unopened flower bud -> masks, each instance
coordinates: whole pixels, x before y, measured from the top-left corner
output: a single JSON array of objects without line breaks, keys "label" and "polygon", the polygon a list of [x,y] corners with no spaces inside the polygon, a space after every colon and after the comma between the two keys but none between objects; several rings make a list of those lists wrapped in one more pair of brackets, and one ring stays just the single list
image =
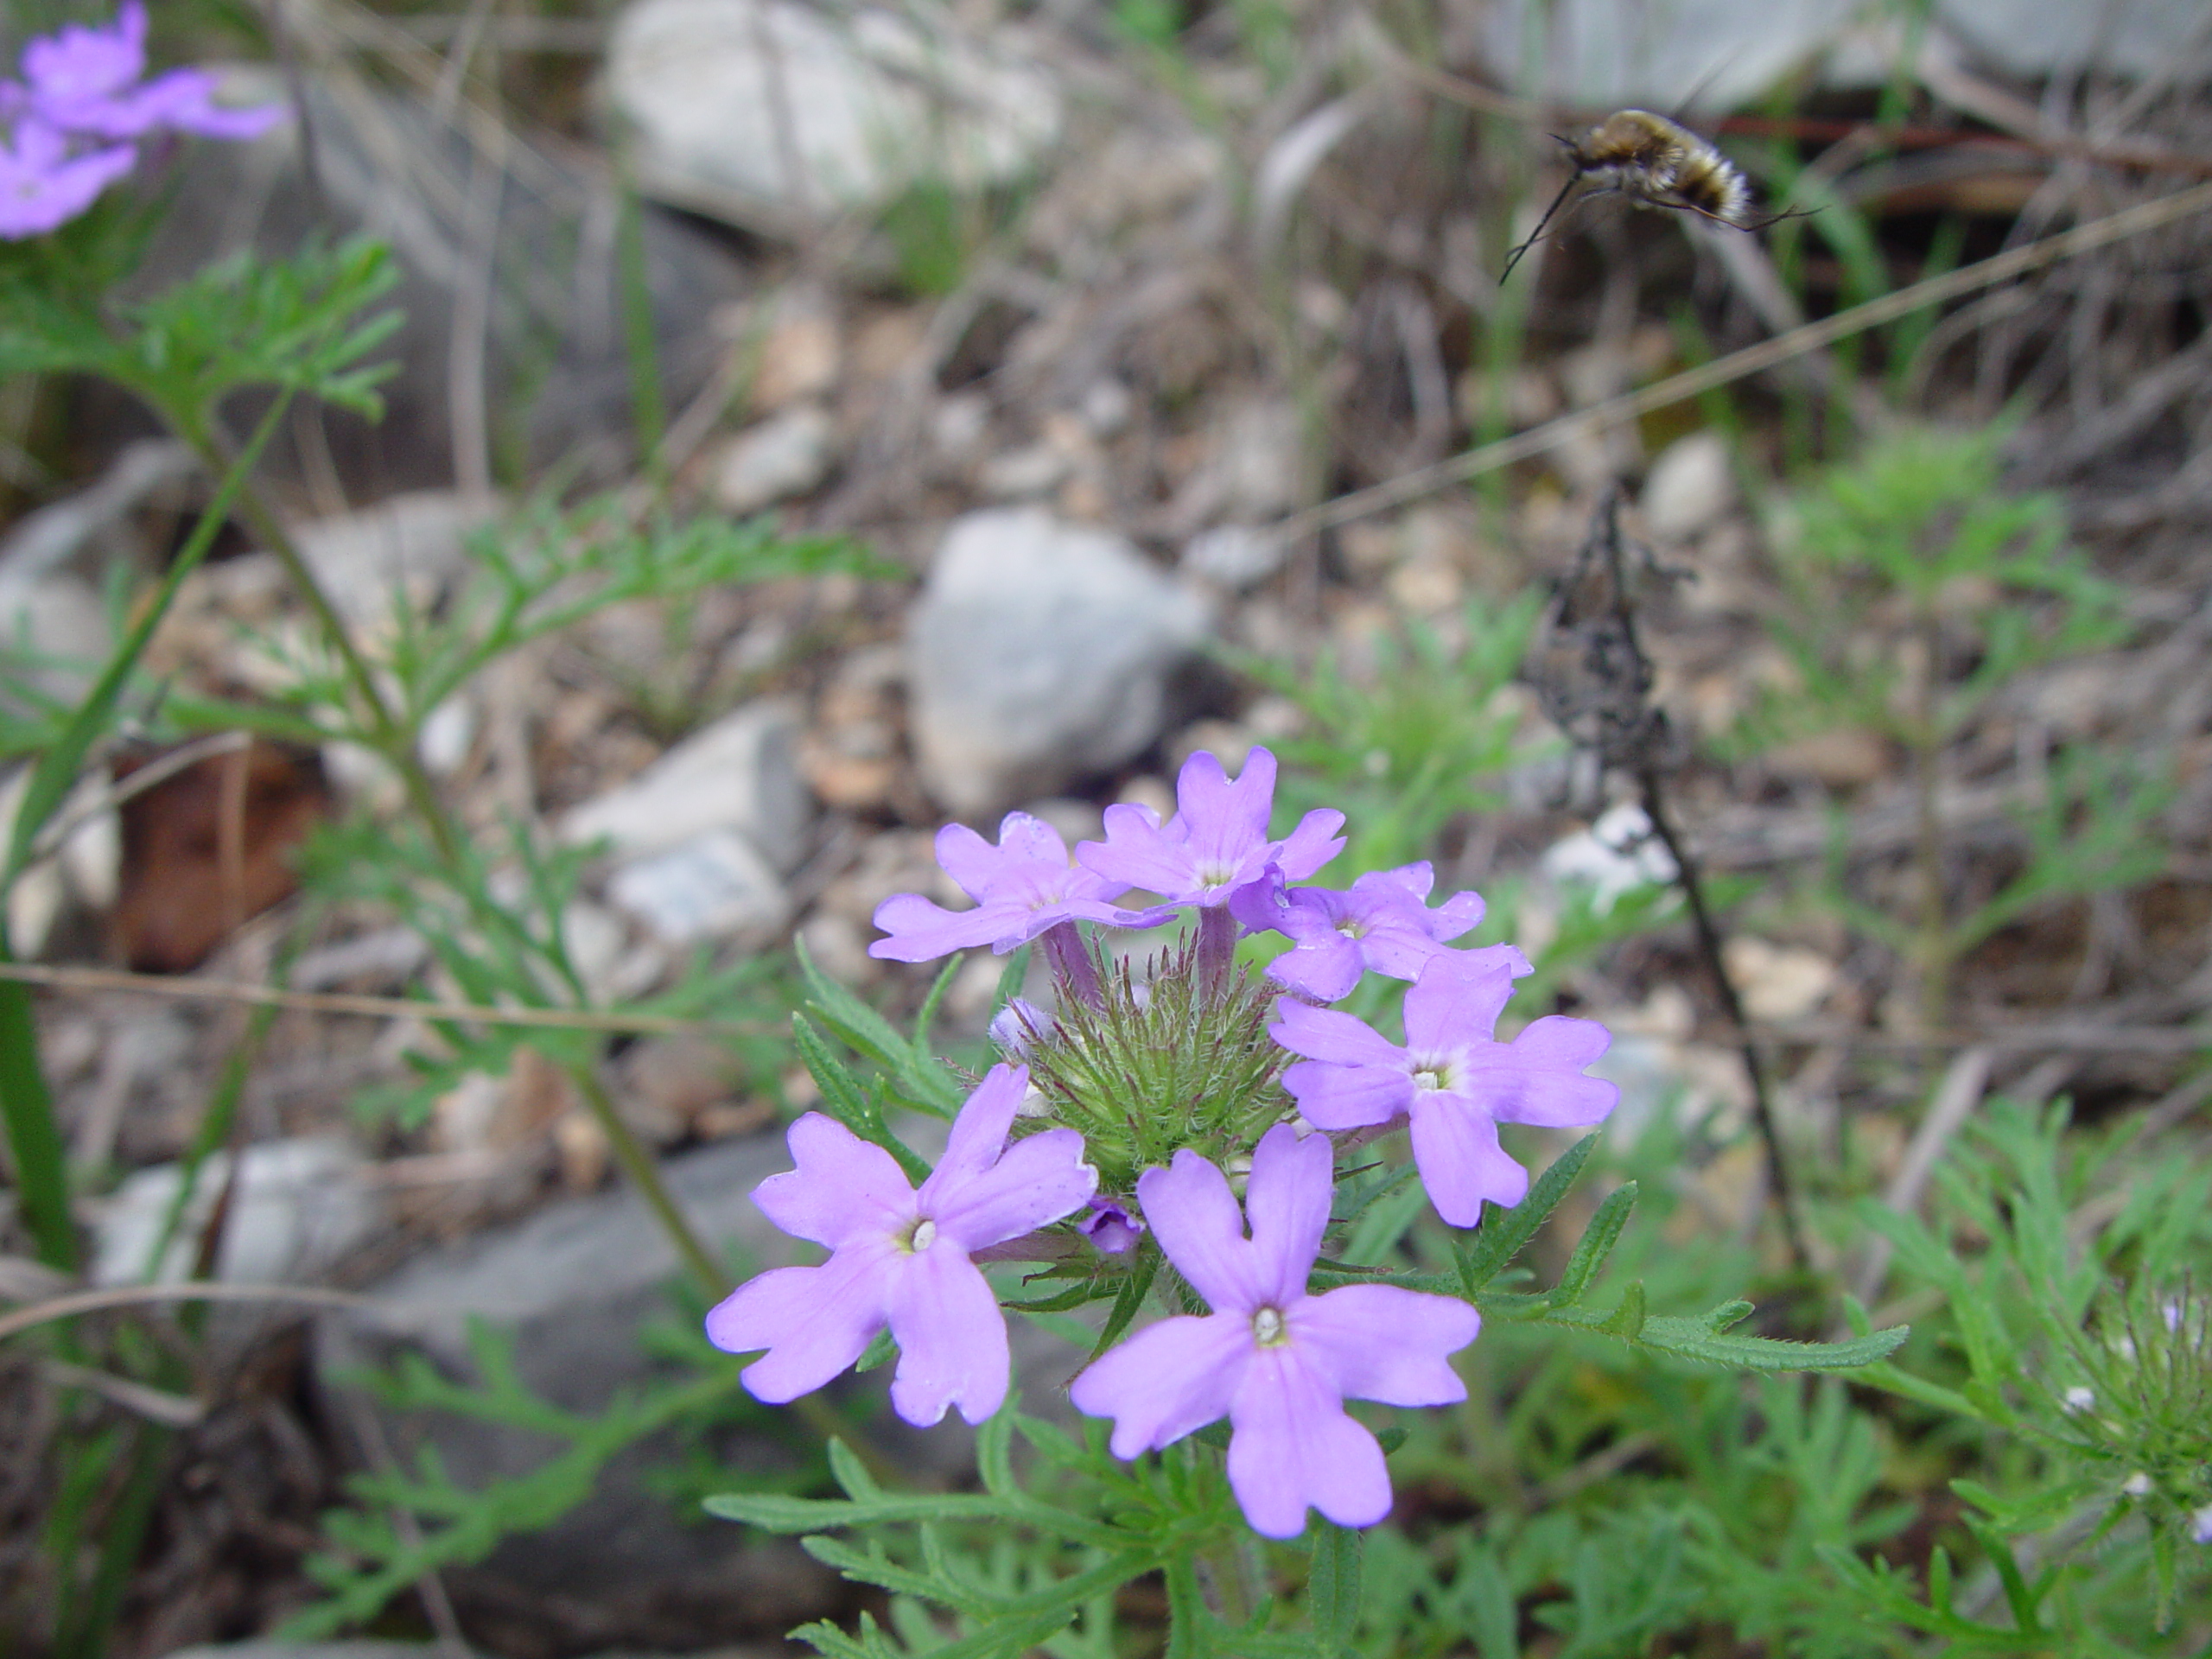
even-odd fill
[{"label": "unopened flower bud", "polygon": [[1076,1224],[1102,1255],[1122,1255],[1134,1249],[1147,1228],[1142,1219],[1120,1203],[1102,1196],[1093,1196],[1089,1201],[1090,1213],[1077,1219]]}]

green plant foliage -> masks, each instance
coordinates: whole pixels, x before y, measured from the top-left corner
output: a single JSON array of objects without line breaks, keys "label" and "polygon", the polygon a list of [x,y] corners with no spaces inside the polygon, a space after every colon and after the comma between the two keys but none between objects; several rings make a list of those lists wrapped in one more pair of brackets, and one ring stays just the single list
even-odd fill
[{"label": "green plant foliage", "polygon": [[394,1371],[353,1377],[397,1409],[444,1413],[542,1434],[561,1448],[527,1474],[467,1489],[453,1481],[431,1447],[423,1447],[411,1472],[396,1469],[353,1476],[347,1484],[353,1506],[325,1514],[326,1550],[308,1559],[308,1571],[327,1592],[327,1598],[290,1618],[278,1633],[281,1640],[316,1641],[369,1620],[427,1573],[480,1561],[505,1538],[550,1526],[588,1497],[607,1462],[646,1437],[683,1420],[696,1420],[743,1401],[742,1420],[758,1422],[763,1414],[736,1387],[737,1363],[695,1338],[686,1357],[696,1374],[652,1389],[621,1394],[594,1413],[574,1413],[553,1405],[527,1389],[516,1373],[512,1341],[482,1321],[471,1320],[467,1342],[477,1379],[471,1383],[449,1380],[420,1354],[406,1354]]},{"label": "green plant foliage", "polygon": [[1432,855],[1438,836],[1454,816],[1498,805],[1496,782],[1522,755],[1515,746],[1520,713],[1497,696],[1518,674],[1542,600],[1532,592],[1501,606],[1475,603],[1463,613],[1464,645],[1449,647],[1434,629],[1415,620],[1407,623],[1402,639],[1382,644],[1372,683],[1351,676],[1332,650],[1307,667],[1293,667],[1243,652],[1229,658],[1242,672],[1296,705],[1305,717],[1305,732],[1275,745],[1286,768],[1285,793],[1294,810],[1325,803],[1344,810],[1353,839],[1344,857],[1348,874],[1395,867]]}]

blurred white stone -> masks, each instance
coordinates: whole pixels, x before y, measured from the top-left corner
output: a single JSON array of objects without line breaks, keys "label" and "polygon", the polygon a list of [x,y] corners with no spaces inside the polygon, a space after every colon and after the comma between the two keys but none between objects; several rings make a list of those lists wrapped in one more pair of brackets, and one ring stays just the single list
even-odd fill
[{"label": "blurred white stone", "polygon": [[1684,541],[1708,529],[1726,513],[1735,499],[1735,487],[1727,447],[1721,435],[1706,429],[1679,438],[1652,461],[1639,502],[1650,534],[1662,541]]},{"label": "blurred white stone", "polygon": [[[1832,0],[1508,0],[1468,14],[1472,35],[1464,46],[1518,92],[1593,111],[1631,105],[1677,113],[1693,99],[1701,111],[1738,107],[1808,66],[1821,85],[1880,86],[1894,73],[1898,42],[1884,9],[1838,5]],[[2130,77],[2180,71],[2181,85],[2202,85],[2212,63],[2201,51],[2202,0],[2136,0],[2119,5],[2082,4],[2076,0],[1936,0],[1926,29],[1930,46],[1986,60],[2011,79],[2041,80],[2094,67]]]},{"label": "blurred white stone", "polygon": [[1546,850],[1540,863],[1544,875],[1556,885],[1586,884],[1593,887],[1596,906],[1600,912],[1608,912],[1621,896],[1641,887],[1671,882],[1678,874],[1673,860],[1657,837],[1641,806],[1626,804],[1609,809],[1587,830],[1561,839]]},{"label": "blurred white stone", "polygon": [[[394,495],[368,509],[293,526],[291,532],[300,551],[341,617],[357,626],[373,626],[389,621],[395,595],[405,594],[426,601],[445,588],[465,565],[467,537],[497,516],[497,499],[449,491],[421,491]],[[273,556],[253,556],[273,563]]]},{"label": "blurred white stone", "polygon": [[732,514],[751,513],[779,501],[810,493],[827,477],[833,462],[834,422],[827,412],[817,405],[803,403],[743,431],[730,442],[715,464],[712,488],[715,504]]},{"label": "blurred white stone", "polygon": [[1209,620],[1205,602],[1147,563],[1123,537],[1064,523],[1036,508],[971,512],[949,529],[909,624],[912,731],[925,782],[956,813],[980,812],[1043,792],[1127,760],[1159,735],[1168,671],[1201,639]]},{"label": "blurred white stone", "polygon": [[1075,464],[1071,457],[1052,444],[1039,442],[992,456],[982,464],[976,479],[984,494],[1000,500],[1018,500],[1042,496],[1054,490],[1071,474]]},{"label": "blurred white stone", "polygon": [[966,191],[1011,181],[1033,165],[1058,137],[1063,115],[1057,83],[1042,66],[959,31],[944,13],[862,8],[843,14],[783,0],[637,0],[617,20],[608,42],[605,82],[610,106],[634,130],[637,175],[645,190],[674,204],[772,233],[788,233],[856,207],[879,206],[911,182],[928,178]]},{"label": "blurred white stone", "polygon": [[435,776],[446,777],[456,772],[467,759],[476,732],[476,712],[468,695],[461,693],[448,698],[432,709],[423,721],[417,738],[417,752],[424,767]]},{"label": "blurred white stone", "polygon": [[54,573],[27,582],[0,584],[0,651],[11,658],[8,673],[47,696],[72,704],[83,696],[104,666],[112,644],[105,607],[90,585],[71,575]]},{"label": "blurred white stone", "polygon": [[1820,1006],[1835,983],[1837,965],[1819,953],[1803,947],[1779,945],[1748,934],[1727,938],[1723,951],[1725,966],[1747,1014],[1752,1020],[1786,1020],[1807,1016]]},{"label": "blurred white stone", "polygon": [[775,871],[744,836],[730,830],[712,830],[662,852],[621,866],[608,877],[607,895],[617,906],[642,921],[664,943],[679,944],[774,929],[789,916],[789,897]]},{"label": "blurred white stone", "polygon": [[1281,567],[1287,548],[1282,537],[1272,531],[1255,524],[1224,524],[1200,532],[1185,544],[1179,566],[1185,574],[1240,592],[1268,579]]},{"label": "blurred white stone", "polygon": [[[332,1136],[262,1142],[245,1148],[213,1274],[226,1282],[305,1282],[326,1272],[384,1227],[386,1211],[381,1194],[364,1180],[362,1158],[349,1144]],[[182,1187],[182,1166],[167,1164],[131,1174],[104,1205],[95,1224],[92,1281],[99,1286],[137,1282],[143,1274],[168,1211]],[[154,1276],[164,1283],[188,1277],[201,1233],[230,1181],[231,1154],[217,1152],[203,1163],[194,1194]]]},{"label": "blurred white stone", "polygon": [[803,854],[812,807],[798,766],[796,747],[800,720],[793,705],[779,699],[750,702],[683,741],[629,781],[568,811],[557,826],[561,840],[574,844],[607,836],[619,857],[630,858],[667,849],[710,830],[731,830],[744,834],[779,870],[794,868]]}]

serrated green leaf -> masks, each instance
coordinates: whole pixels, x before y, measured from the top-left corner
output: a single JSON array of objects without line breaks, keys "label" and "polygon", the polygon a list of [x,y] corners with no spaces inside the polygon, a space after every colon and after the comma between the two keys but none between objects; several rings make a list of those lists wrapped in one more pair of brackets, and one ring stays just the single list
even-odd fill
[{"label": "serrated green leaf", "polygon": [[1779,1372],[1853,1370],[1883,1359],[1902,1344],[1910,1333],[1910,1326],[1892,1327],[1836,1343],[1799,1342],[1715,1332],[1708,1320],[1655,1316],[1646,1319],[1637,1339],[1638,1344],[1671,1356],[1748,1370]]},{"label": "serrated green leaf", "polygon": [[1522,1204],[1509,1211],[1486,1204],[1481,1224],[1464,1249],[1455,1240],[1455,1250],[1464,1293],[1471,1298],[1483,1291],[1533,1237],[1567,1192],[1598,1142],[1593,1134],[1575,1143],[1538,1177]]},{"label": "serrated green leaf", "polygon": [[1608,1334],[1634,1339],[1642,1333],[1646,1319],[1646,1294],[1643,1281],[1631,1281],[1615,1312],[1599,1327]]},{"label": "serrated green leaf", "polygon": [[1313,1549],[1308,1598],[1315,1652],[1323,1659],[1336,1659],[1353,1653],[1353,1638],[1360,1609],[1363,1543],[1360,1533],[1319,1520]]},{"label": "serrated green leaf", "polygon": [[877,1369],[893,1358],[898,1352],[898,1345],[887,1326],[876,1333],[855,1364],[855,1372],[863,1373]]},{"label": "serrated green leaf", "polygon": [[1599,1205],[1573,1253],[1557,1286],[1548,1299],[1555,1308],[1577,1306],[1588,1291],[1614,1248],[1632,1212],[1637,1194],[1637,1184],[1631,1181],[1613,1191]]},{"label": "serrated green leaf", "polygon": [[832,1476],[851,1500],[857,1504],[867,1504],[882,1497],[881,1490],[860,1458],[842,1439],[832,1438],[826,1444],[825,1450]]}]

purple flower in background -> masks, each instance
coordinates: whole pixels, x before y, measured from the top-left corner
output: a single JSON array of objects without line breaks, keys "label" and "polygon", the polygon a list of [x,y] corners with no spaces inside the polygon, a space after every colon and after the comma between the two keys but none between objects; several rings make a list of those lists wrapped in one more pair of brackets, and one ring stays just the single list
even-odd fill
[{"label": "purple flower in background", "polygon": [[1501,1148],[1496,1126],[1502,1122],[1560,1127],[1592,1125],[1607,1117],[1618,1099],[1615,1084],[1581,1074],[1610,1045],[1610,1034],[1595,1021],[1557,1016],[1538,1018],[1507,1045],[1491,1036],[1515,978],[1531,970],[1519,950],[1503,945],[1441,953],[1426,967],[1403,1000],[1408,1046],[1400,1048],[1351,1015],[1284,1000],[1270,1033],[1281,1046],[1306,1058],[1287,1071],[1282,1080],[1308,1121],[1329,1131],[1387,1123],[1409,1114],[1412,1148],[1422,1181],[1438,1213],[1453,1226],[1475,1226],[1484,1199],[1510,1208],[1526,1196],[1529,1173]]},{"label": "purple flower in background", "polygon": [[901,1350],[890,1394],[899,1415],[918,1427],[936,1424],[951,1406],[971,1425],[988,1419],[1005,1400],[1010,1374],[1007,1329],[995,1294],[970,1258],[976,1252],[1038,1229],[1082,1208],[1097,1183],[1075,1130],[1048,1130],[1007,1146],[1006,1138],[1028,1083],[1025,1069],[1001,1065],[986,1076],[956,1118],[944,1157],[917,1192],[890,1154],[821,1114],[808,1113],[792,1124],[787,1141],[798,1168],[767,1179],[753,1192],[756,1204],[781,1230],[831,1249],[826,1264],[773,1269],[746,1283],[707,1315],[708,1338],[729,1352],[768,1351],[741,1375],[754,1397],[779,1405],[821,1387],[853,1363],[887,1325]]},{"label": "purple flower in background", "polygon": [[1267,839],[1277,765],[1268,749],[1254,747],[1238,779],[1231,784],[1217,758],[1204,751],[1192,754],[1181,769],[1177,785],[1178,814],[1163,827],[1152,808],[1132,804],[1114,804],[1103,814],[1107,840],[1081,843],[1076,855],[1088,868],[1122,885],[1157,893],[1167,905],[1223,906],[1239,887],[1264,877],[1271,863],[1290,881],[1308,878],[1341,850],[1345,842],[1335,835],[1344,817],[1332,808],[1309,811],[1288,838],[1277,842]]},{"label": "purple flower in background", "polygon": [[72,25],[28,43],[21,59],[25,86],[18,96],[32,114],[64,131],[111,139],[137,137],[159,127],[219,138],[255,137],[283,118],[282,107],[225,108],[213,103],[214,78],[202,69],[176,69],[141,85],[145,68],[146,12],[141,0],[125,0],[111,29]]},{"label": "purple flower in background", "polygon": [[938,832],[935,845],[940,865],[976,904],[971,911],[952,912],[917,893],[893,894],[877,907],[873,922],[888,936],[868,948],[873,957],[906,962],[922,962],[986,944],[1001,955],[1040,936],[1059,923],[1088,920],[1122,927],[1148,927],[1165,917],[1165,910],[1128,911],[1111,904],[1130,884],[1109,879],[1073,861],[1058,831],[1027,812],[1007,815],[996,848],[966,826],[950,823]]},{"label": "purple flower in background", "polygon": [[1209,1317],[1175,1316],[1147,1327],[1107,1353],[1075,1379],[1071,1397],[1081,1411],[1116,1420],[1110,1449],[1123,1459],[1160,1448],[1226,1414],[1233,1426],[1226,1465],[1231,1486],[1249,1524],[1265,1536],[1288,1539],[1303,1530],[1309,1505],[1343,1527],[1370,1526],[1387,1516],[1392,1500],[1382,1452],[1372,1434],[1342,1409],[1346,1397],[1405,1406],[1452,1404],[1467,1395],[1445,1357],[1474,1339],[1480,1324],[1475,1308],[1459,1300],[1381,1285],[1349,1286],[1314,1296],[1306,1287],[1331,1207],[1332,1150],[1325,1135],[1300,1140],[1288,1124],[1272,1128],[1256,1147],[1247,1191],[1250,1236],[1223,1172],[1189,1148],[1139,1178],[1139,1198],[1167,1257],[1215,1310]]},{"label": "purple flower in background", "polygon": [[2208,1505],[2196,1511],[2192,1518],[2191,1541],[2200,1545],[2212,1544],[2212,1505]]},{"label": "purple flower in background", "polygon": [[137,161],[136,147],[128,143],[87,150],[73,156],[62,135],[42,121],[26,117],[16,122],[12,143],[0,137],[0,239],[17,240],[48,232],[83,213],[109,185],[130,172]]},{"label": "purple flower in background", "polygon": [[72,25],[28,43],[22,56],[22,82],[0,80],[0,122],[9,130],[0,137],[0,239],[20,239],[50,231],[86,211],[105,188],[131,170],[139,153],[130,141],[161,128],[223,138],[251,138],[283,118],[282,107],[225,108],[213,103],[214,79],[203,70],[181,68],[144,83],[146,14],[141,0],[126,0],[112,29]]},{"label": "purple flower in background", "polygon": [[1478,924],[1486,909],[1480,895],[1471,891],[1459,892],[1433,910],[1425,903],[1434,881],[1431,865],[1426,861],[1362,875],[1345,891],[1313,887],[1287,887],[1278,871],[1239,890],[1230,899],[1230,912],[1249,931],[1279,931],[1294,940],[1294,949],[1268,965],[1268,976],[1300,995],[1327,1003],[1349,995],[1366,969],[1410,982],[1446,945]]}]

